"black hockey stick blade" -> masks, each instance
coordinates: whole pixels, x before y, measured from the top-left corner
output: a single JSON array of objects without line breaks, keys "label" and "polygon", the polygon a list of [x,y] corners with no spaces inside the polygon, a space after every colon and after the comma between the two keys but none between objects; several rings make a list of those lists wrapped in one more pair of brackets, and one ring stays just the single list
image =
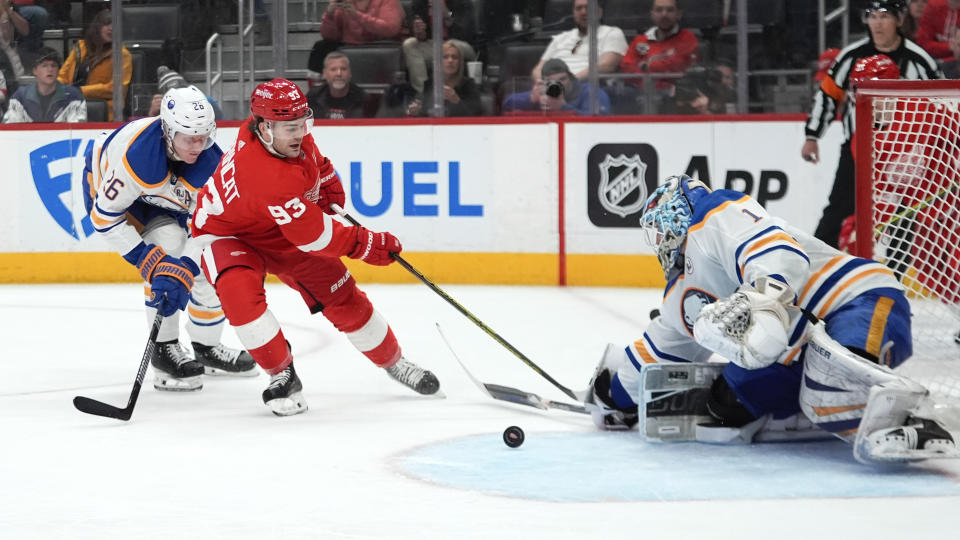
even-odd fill
[{"label": "black hockey stick blade", "polygon": [[88,414],[128,421],[131,417],[139,395],[148,365],[156,350],[156,340],[164,318],[159,307],[158,307],[143,354],[130,396],[126,408],[121,408],[96,400],[82,396],[75,396],[73,403],[77,410]]},{"label": "black hockey stick blade", "polygon": [[545,399],[534,393],[507,386],[479,381],[469,370],[454,350],[439,324],[436,324],[439,334],[453,357],[473,383],[482,391],[493,399],[536,408],[543,410],[554,409],[583,414],[590,414],[585,405],[573,404]]},{"label": "black hockey stick blade", "polygon": [[73,403],[75,408],[84,413],[128,421],[132,415],[132,408],[128,407],[122,409],[106,403],[82,396],[74,396]]}]

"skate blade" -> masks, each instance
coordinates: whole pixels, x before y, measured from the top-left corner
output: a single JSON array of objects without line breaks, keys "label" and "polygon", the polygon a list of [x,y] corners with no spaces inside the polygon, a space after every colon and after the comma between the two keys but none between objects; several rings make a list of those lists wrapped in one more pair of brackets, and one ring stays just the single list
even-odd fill
[{"label": "skate blade", "polygon": [[308,410],[308,406],[306,402],[303,398],[301,392],[296,392],[285,398],[278,398],[268,401],[266,404],[276,416],[290,416],[302,413]]},{"label": "skate blade", "polygon": [[204,374],[209,376],[220,377],[255,377],[259,375],[260,371],[257,366],[245,371],[230,371],[208,366],[204,366]]},{"label": "skate blade", "polygon": [[154,379],[154,389],[161,391],[188,392],[201,390],[203,386],[201,376],[188,377],[184,378],[179,378],[165,377],[158,374]]}]

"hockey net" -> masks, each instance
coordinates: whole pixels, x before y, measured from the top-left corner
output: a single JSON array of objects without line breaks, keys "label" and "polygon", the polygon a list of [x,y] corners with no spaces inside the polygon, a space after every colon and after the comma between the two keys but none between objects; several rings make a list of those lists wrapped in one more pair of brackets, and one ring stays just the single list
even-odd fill
[{"label": "hockey net", "polygon": [[928,386],[933,394],[960,401],[960,345],[956,341],[960,327],[960,81],[867,81],[856,92],[856,129],[854,154],[856,158],[856,254],[883,262],[896,274],[905,287],[911,303],[914,356],[898,370]]}]

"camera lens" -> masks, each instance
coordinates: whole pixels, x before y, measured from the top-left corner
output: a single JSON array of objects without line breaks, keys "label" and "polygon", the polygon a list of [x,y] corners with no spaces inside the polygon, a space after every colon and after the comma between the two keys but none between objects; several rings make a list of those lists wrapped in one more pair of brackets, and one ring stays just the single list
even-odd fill
[{"label": "camera lens", "polygon": [[548,81],[545,92],[547,96],[554,98],[558,98],[562,95],[564,91],[564,86],[562,82],[556,81]]}]

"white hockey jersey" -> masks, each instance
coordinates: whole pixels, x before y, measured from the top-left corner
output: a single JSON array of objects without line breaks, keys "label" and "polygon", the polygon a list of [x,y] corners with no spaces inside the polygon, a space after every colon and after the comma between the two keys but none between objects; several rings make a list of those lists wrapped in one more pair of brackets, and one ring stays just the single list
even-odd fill
[{"label": "white hockey jersey", "polygon": [[172,215],[186,223],[186,218],[195,210],[197,193],[216,169],[223,153],[217,145],[203,151],[194,164],[169,160],[159,116],[129,122],[111,133],[100,134],[86,158],[85,200],[94,228],[125,258],[143,242],[139,232],[145,220],[160,213]]},{"label": "white hockey jersey", "polygon": [[[626,349],[628,356],[638,373],[644,363],[663,362],[705,362],[712,353],[694,341],[693,325],[702,307],[735,292],[744,283],[752,284],[761,276],[771,276],[789,284],[796,293],[798,305],[823,318],[858,295],[872,289],[903,289],[891,270],[877,262],[845,254],[770,215],[752,198],[737,191],[717,190],[697,201],[686,242],[683,271],[667,282],[660,316],[653,320],[642,337]],[[789,346],[778,359],[781,364],[790,365],[800,352],[808,323],[806,317],[797,317],[789,331]],[[877,355],[880,345],[878,341],[876,351],[867,351]]]}]

